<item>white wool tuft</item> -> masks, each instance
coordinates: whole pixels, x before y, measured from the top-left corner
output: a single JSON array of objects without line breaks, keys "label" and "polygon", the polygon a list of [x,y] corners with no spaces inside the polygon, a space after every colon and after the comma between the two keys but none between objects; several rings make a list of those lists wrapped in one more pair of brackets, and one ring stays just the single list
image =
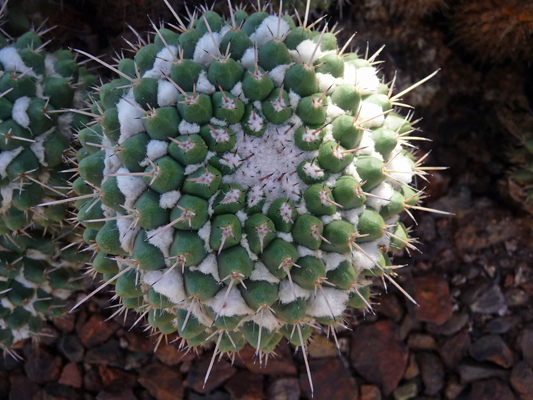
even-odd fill
[{"label": "white wool tuft", "polygon": [[111,207],[110,207],[102,203],[100,203],[101,209],[103,210],[105,218],[111,217],[111,215],[116,211]]},{"label": "white wool tuft", "polygon": [[[185,292],[182,275],[180,269],[174,269],[168,273],[161,279],[161,278],[167,270],[166,268],[165,270],[151,271],[145,273],[143,277],[143,282],[148,285],[152,285],[153,289],[158,293],[166,296],[169,300],[175,304],[179,304],[188,297]],[[160,279],[157,283],[153,283]]]},{"label": "white wool tuft", "polygon": [[373,156],[380,159],[380,160],[384,160],[380,153],[375,152],[375,143],[367,131],[365,131],[359,145],[360,150],[356,152],[356,156],[366,155]]},{"label": "white wool tuft", "polygon": [[356,88],[359,93],[363,96],[372,94],[377,93],[377,90],[380,83],[379,79],[377,76],[377,71],[374,67],[370,66],[371,67],[363,67],[356,70]]},{"label": "white wool tuft", "polygon": [[22,268],[19,273],[20,274],[16,277],[16,281],[25,287],[35,289],[39,287],[39,284],[30,281],[26,279],[23,273],[24,267],[22,267]]},{"label": "white wool tuft", "polygon": [[316,76],[318,84],[319,92],[325,92],[330,88],[331,88],[329,93],[331,93],[335,90],[336,86],[338,83],[338,79],[334,77],[334,76],[330,74],[316,73]]},{"label": "white wool tuft", "polygon": [[279,232],[277,232],[276,235],[279,239],[280,238],[289,243],[292,243],[293,241],[293,239],[291,233]]},{"label": "white wool tuft", "polygon": [[333,120],[339,116],[342,115],[347,114],[347,112],[334,104],[331,100],[328,103],[326,111],[327,120],[328,122]]},{"label": "white wool tuft", "polygon": [[281,327],[280,321],[269,311],[261,311],[254,315],[251,320],[264,329],[266,329],[271,332],[276,331]]},{"label": "white wool tuft", "polygon": [[207,77],[207,73],[206,72],[202,70],[199,75],[196,85],[196,88],[197,92],[198,92],[210,95],[214,93],[216,90],[215,85],[211,84]]},{"label": "white wool tuft", "polygon": [[[376,240],[377,247],[384,246],[388,249],[389,249],[390,245],[390,240],[391,238],[387,235],[385,234],[380,238]],[[388,230],[392,230],[392,227],[391,229]]]},{"label": "white wool tuft", "polygon": [[[132,220],[125,218],[127,219],[120,219],[116,221],[119,232],[119,238],[122,249],[131,254],[133,250],[133,246],[137,235],[141,228],[140,226],[133,227]],[[117,215],[121,215],[118,212]]]},{"label": "white wool tuft", "polygon": [[168,147],[169,143],[165,141],[153,140],[152,140],[148,143],[147,147],[147,151],[146,155],[148,159],[154,161],[164,156],[168,153]]},{"label": "white wool tuft", "polygon": [[254,265],[252,272],[249,278],[252,281],[266,281],[270,283],[279,283],[280,281],[278,278],[271,274],[267,267],[261,262],[257,261]]},{"label": "white wool tuft", "polygon": [[30,149],[35,155],[39,161],[40,165],[47,166],[45,159],[45,152],[44,143],[50,135],[56,128],[52,128],[37,137],[34,137],[35,142],[30,145]]},{"label": "white wool tuft", "polygon": [[243,56],[239,62],[240,65],[246,70],[251,67],[255,65],[255,60],[254,49],[253,47],[249,47],[249,48],[245,50]]},{"label": "white wool tuft", "polygon": [[362,243],[357,245],[364,251],[362,252],[356,247],[354,247],[351,257],[352,263],[358,270],[365,269],[371,269],[377,266],[374,264],[379,262],[379,258],[378,257],[379,247],[375,240],[374,242]]},{"label": "white wool tuft", "polygon": [[315,257],[315,251],[303,246],[297,246],[298,255],[299,259],[300,257],[311,256]]},{"label": "white wool tuft", "polygon": [[251,260],[255,261],[259,259],[257,255],[251,251],[247,238],[247,235],[243,233],[241,237],[240,245],[246,250]]},{"label": "white wool tuft", "polygon": [[18,147],[18,148],[8,151],[1,151],[0,154],[0,174],[2,178],[6,178],[7,176],[7,168],[14,158],[16,158],[23,149],[22,147]]},{"label": "white wool tuft", "polygon": [[323,252],[323,260],[325,263],[327,272],[337,269],[341,263],[345,261],[349,261],[351,262],[349,255],[345,255],[332,252]]},{"label": "white wool tuft", "polygon": [[13,338],[13,343],[29,338],[32,334],[27,326],[23,326],[18,329],[15,330],[11,330],[11,331]]},{"label": "white wool tuft", "polygon": [[152,68],[144,73],[143,78],[151,78],[162,79],[166,75],[170,75],[172,63],[177,53],[176,47],[169,44],[169,48],[165,47],[159,51],[157,55],[154,63]]},{"label": "white wool tuft", "polygon": [[34,71],[29,71],[31,69],[26,66],[17,51],[14,47],[5,47],[0,50],[0,63],[2,64],[4,72],[17,72],[22,73],[29,72],[25,75],[36,78],[37,76]]},{"label": "white wool tuft", "polygon": [[[317,43],[316,43],[309,39],[306,39],[297,46],[296,51],[292,50],[290,52],[292,57],[295,62],[300,63],[302,59],[305,64],[312,64],[318,59],[322,56],[322,52],[320,49],[320,44],[317,49]],[[312,61],[310,62],[312,56],[315,51]]]},{"label": "white wool tuft", "polygon": [[260,101],[255,101],[252,103],[254,108],[257,110],[262,111],[262,102]]},{"label": "white wool tuft", "polygon": [[[164,256],[166,258],[170,257],[170,247],[173,241],[174,228],[169,228],[158,234],[152,237],[155,232],[162,227],[157,228],[146,232],[146,237],[148,238],[148,242],[152,245],[160,249]],[[171,260],[165,260],[168,262],[167,265],[171,265],[172,264]]]},{"label": "white wool tuft", "polygon": [[391,185],[387,182],[383,182],[369,193],[387,200],[383,200],[378,198],[367,196],[366,205],[371,207],[380,213],[381,208],[389,204],[394,191]]},{"label": "white wool tuft", "polygon": [[212,125],[227,126],[227,122],[225,120],[221,120],[217,119],[214,117],[212,117],[209,122]]},{"label": "white wool tuft", "polygon": [[336,220],[341,220],[342,218],[339,212],[337,212],[332,215],[325,215],[320,218],[322,221],[324,225],[326,225]]},{"label": "white wool tuft", "polygon": [[201,272],[206,275],[212,275],[217,282],[221,280],[218,271],[218,266],[216,257],[214,254],[210,254],[196,267],[188,267],[195,272],[197,270]]},{"label": "white wool tuft", "polygon": [[31,99],[26,96],[17,99],[13,105],[12,112],[12,119],[19,125],[26,129],[30,128],[29,127],[30,121],[27,112]]},{"label": "white wool tuft", "polygon": [[354,177],[357,182],[361,182],[361,179],[359,175],[358,174],[356,167],[354,163],[350,163],[343,171],[344,176],[345,175],[349,175],[353,177]]},{"label": "white wool tuft", "polygon": [[293,64],[283,64],[275,67],[275,68],[268,72],[268,75],[271,79],[276,87],[281,87],[284,81],[285,75],[287,71],[291,66]]},{"label": "white wool tuft", "polygon": [[318,291],[316,296],[309,301],[307,309],[307,314],[313,317],[330,317],[333,312],[333,316],[338,317],[342,315],[345,309],[346,304],[349,298],[349,291],[345,291],[326,287],[323,291]]},{"label": "white wool tuft", "polygon": [[356,227],[357,227],[359,221],[359,217],[362,212],[367,208],[364,204],[363,206],[356,208],[348,210],[342,211],[340,213],[343,219],[345,219],[351,223]]},{"label": "white wool tuft", "polygon": [[[71,125],[74,118],[74,113],[64,113],[58,117],[58,120],[57,127],[62,135],[69,139],[73,136],[73,131]],[[82,109],[82,106],[78,107]]]},{"label": "white wool tuft", "polygon": [[242,93],[243,89],[242,88],[242,82],[240,81],[238,82],[237,82],[231,90],[230,92],[233,96],[238,97],[240,97]]},{"label": "white wool tuft", "polygon": [[334,137],[333,134],[333,126],[330,124],[326,126],[325,130],[324,128],[325,135],[324,133],[323,142],[321,143],[325,143],[329,141],[333,141],[337,142]]},{"label": "white wool tuft", "polygon": [[[143,177],[135,176],[117,176],[117,185],[122,194],[125,196],[125,200],[124,207],[132,208],[135,202],[141,194],[145,191],[148,186],[144,181]],[[129,171],[125,168],[120,168],[116,173],[129,173]]]},{"label": "white wool tuft", "polygon": [[385,118],[384,119],[383,111],[382,107],[376,104],[371,103],[363,101],[360,106],[359,113],[356,123],[360,124],[364,122],[363,127],[368,128],[378,128],[382,126]]},{"label": "white wool tuft", "polygon": [[406,156],[402,153],[399,153],[391,159],[388,163],[385,169],[388,171],[398,171],[396,172],[388,172],[390,178],[387,178],[387,181],[391,183],[395,187],[399,187],[403,184],[411,184],[414,174],[412,165],[412,161]]},{"label": "white wool tuft", "polygon": [[198,231],[197,233],[200,238],[204,241],[204,246],[205,250],[209,253],[213,251],[210,247],[209,242],[211,230],[211,222],[208,220]]},{"label": "white wool tuft", "polygon": [[160,195],[159,206],[160,207],[164,209],[174,208],[181,196],[181,193],[177,190],[173,190]]},{"label": "white wool tuft", "polygon": [[395,215],[394,215],[388,219],[387,219],[384,221],[386,225],[393,225],[397,223],[400,218],[400,216],[401,215],[397,214]]},{"label": "white wool tuft", "polygon": [[296,209],[297,213],[300,215],[308,214],[309,213],[303,201]]},{"label": "white wool tuft", "polygon": [[232,287],[224,302],[228,288],[225,288],[221,290],[213,297],[205,301],[204,304],[210,307],[221,317],[229,317],[237,315],[247,315],[255,313],[246,303],[237,287]]},{"label": "white wool tuft", "polygon": [[[109,178],[104,175],[116,173],[122,166],[121,162],[118,158],[113,150],[109,149],[105,149],[104,168],[103,172],[104,176],[102,183],[103,183]],[[114,143],[112,143],[110,139],[104,136],[102,140],[102,145],[112,147],[114,147]]]},{"label": "white wool tuft", "polygon": [[0,195],[2,199],[2,202],[0,206],[0,213],[2,213],[6,211],[13,204],[11,204],[13,196],[13,191],[16,190],[20,189],[20,183],[18,182],[12,182],[7,185],[2,187],[0,187]]},{"label": "white wool tuft", "polygon": [[[283,279],[280,283],[278,295],[278,298],[282,304],[287,304],[291,302],[295,301],[294,294],[290,283],[288,279]],[[307,300],[310,296],[311,292],[300,287],[300,286],[293,282],[294,291],[297,298],[302,298]]]},{"label": "white wool tuft", "polygon": [[198,41],[196,45],[193,57],[193,61],[194,61],[205,66],[205,67],[209,67],[213,60],[214,60],[212,56],[218,56],[218,50],[222,37],[219,32],[213,32],[213,36],[215,39],[216,43],[213,42],[213,38],[209,32],[206,32]]},{"label": "white wool tuft", "polygon": [[240,210],[238,211],[237,211],[235,215],[236,215],[239,220],[241,224],[241,226],[245,226],[244,225],[249,216],[248,215],[248,214],[241,210]]},{"label": "white wool tuft", "polygon": [[[279,17],[274,15],[272,15],[265,18],[252,35],[250,35],[250,40],[255,43],[256,43],[259,48],[269,41],[273,39],[273,37],[280,38],[282,37],[290,31],[290,28],[287,22]],[[278,28],[278,23],[279,25],[279,31]]]},{"label": "white wool tuft", "polygon": [[158,81],[158,85],[157,100],[159,107],[175,106],[177,104],[177,100],[179,95],[179,91],[167,80],[162,79]]},{"label": "white wool tuft", "polygon": [[57,61],[55,57],[50,53],[46,53],[45,60],[45,72],[47,77],[59,77],[55,70],[55,62]]},{"label": "white wool tuft", "polygon": [[200,126],[197,124],[188,122],[184,120],[182,120],[179,125],[178,129],[181,135],[198,134],[200,131]]},{"label": "white wool tuft", "polygon": [[135,107],[130,104],[124,99],[120,99],[116,106],[118,113],[118,118],[120,125],[120,136],[118,140],[119,144],[136,134],[144,132],[145,130],[141,117],[144,117],[144,112],[140,110],[141,108],[139,104],[134,100],[132,96],[128,96],[128,101],[137,106]]},{"label": "white wool tuft", "polygon": [[289,101],[291,109],[295,112],[296,112],[301,97],[297,94],[291,89],[289,92],[288,97],[289,95]]},{"label": "white wool tuft", "polygon": [[356,83],[357,70],[354,66],[349,64],[345,64],[344,75],[342,81],[345,84],[355,85]]}]

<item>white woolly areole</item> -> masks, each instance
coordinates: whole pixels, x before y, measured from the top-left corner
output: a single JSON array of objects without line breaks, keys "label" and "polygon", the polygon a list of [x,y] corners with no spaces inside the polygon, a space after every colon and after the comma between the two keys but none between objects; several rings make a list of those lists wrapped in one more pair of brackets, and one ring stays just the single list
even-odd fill
[{"label": "white woolly areole", "polygon": [[359,175],[358,174],[356,167],[354,163],[350,163],[343,171],[343,175],[349,175],[353,177],[357,182],[361,182],[361,179]]},{"label": "white woolly areole", "polygon": [[339,266],[343,261],[347,261],[351,262],[350,255],[348,254],[340,254],[332,252],[323,252],[323,260],[325,263],[327,272],[337,269]]},{"label": "white woolly areole", "polygon": [[[179,304],[188,297],[185,292],[182,275],[180,270],[174,269],[168,273],[161,279],[167,270],[149,271],[144,273],[143,282],[148,285],[153,285],[152,288],[158,293],[165,296],[174,304]],[[153,283],[160,279],[157,283]]]},{"label": "white woolly areole", "polygon": [[[122,166],[121,162],[116,155],[115,151],[111,149],[105,149],[104,167],[102,184],[110,178],[105,176],[105,175],[109,174],[113,174],[117,172]],[[104,136],[102,140],[102,145],[111,147],[115,146],[107,136]]]},{"label": "white woolly areole", "polygon": [[[258,47],[261,47],[269,41],[273,39],[273,35],[278,38],[280,38],[289,32],[290,30],[288,23],[279,16],[272,15],[265,18],[259,26],[257,27],[255,32],[250,36],[250,40],[258,45]],[[279,23],[279,29],[277,28]]]},{"label": "white woolly areole", "polygon": [[205,250],[209,253],[213,251],[212,250],[209,244],[210,235],[211,231],[211,222],[208,220],[198,231],[197,233],[200,238],[204,241],[204,246]]},{"label": "white woolly areole", "polygon": [[27,112],[31,99],[26,96],[17,99],[13,105],[12,112],[12,119],[18,124],[24,128],[28,130],[30,122]]},{"label": "white woolly areole", "polygon": [[401,215],[397,214],[385,220],[384,221],[386,225],[395,225],[399,220]]},{"label": "white woolly areole", "polygon": [[205,301],[204,304],[210,307],[221,317],[229,317],[237,315],[244,315],[253,314],[254,312],[246,303],[237,287],[232,287],[225,301],[224,300],[226,293],[229,288],[224,288],[218,292],[215,296]]},{"label": "white woolly areole", "polygon": [[177,190],[172,190],[174,191],[169,191],[164,193],[160,195],[159,206],[160,207],[164,209],[174,208],[179,200],[181,196],[181,193]]},{"label": "white woolly areole", "polygon": [[[174,228],[169,228],[158,234],[154,236],[152,236],[156,231],[162,227],[157,228],[146,232],[146,236],[150,244],[158,248],[163,254],[165,258],[170,257],[170,247],[173,241]],[[168,266],[172,264],[172,260],[165,260]]]},{"label": "white woolly areole", "polygon": [[329,101],[326,110],[326,121],[329,122],[333,120],[339,116],[342,115],[346,114],[347,112],[341,108],[337,106],[330,100]]},{"label": "white woolly areole", "polygon": [[15,343],[21,340],[25,340],[31,336],[31,333],[28,327],[29,326],[23,326],[16,330],[11,330],[11,331],[13,338],[13,343]]},{"label": "white woolly areole", "polygon": [[380,83],[379,79],[377,76],[377,71],[374,67],[370,66],[371,67],[363,67],[356,70],[356,88],[359,93],[363,96],[377,93],[377,90]]},{"label": "white woolly areole", "polygon": [[[121,193],[125,196],[124,207],[132,208],[134,203],[139,197],[148,187],[143,178],[138,176],[117,176],[117,185]],[[116,173],[121,173],[128,174],[129,170],[125,168],[120,168]]]},{"label": "white woolly areole", "polygon": [[[279,301],[283,304],[287,304],[291,302],[295,301],[294,294],[289,281],[288,278],[280,281],[278,296]],[[294,291],[297,298],[302,298],[306,300],[310,297],[311,292],[300,287],[300,286],[293,282]]]},{"label": "white woolly areole", "polygon": [[204,259],[198,266],[189,267],[190,270],[195,271],[199,271],[206,275],[211,275],[217,282],[220,281],[220,276],[219,276],[217,260],[215,254],[209,254]]},{"label": "white woolly areole", "polygon": [[351,257],[353,265],[359,270],[366,269],[370,269],[374,268],[379,261],[378,252],[380,251],[377,243],[374,240],[373,242],[363,243],[357,245],[364,251],[362,252],[356,247],[354,247]]},{"label": "white woolly areole", "polygon": [[158,84],[157,101],[159,106],[162,107],[173,106],[177,104],[177,100],[179,95],[179,91],[167,80],[159,79]]},{"label": "white woolly areole", "polygon": [[[322,52],[319,44],[317,49],[317,43],[316,43],[309,39],[306,39],[299,44],[296,48],[296,50],[290,50],[291,56],[295,62],[300,63],[303,59],[303,63],[312,65],[314,62],[322,56]],[[315,52],[314,57],[313,52]],[[313,59],[311,60],[312,55]]]},{"label": "white woolly areole", "polygon": [[243,91],[242,86],[242,82],[240,81],[238,81],[231,90],[230,92],[233,96],[238,97],[240,98],[242,94]]},{"label": "white woolly areole", "polygon": [[356,77],[357,73],[356,69],[353,65],[347,64],[345,62],[344,75],[342,79],[342,83],[351,85],[355,85],[356,83]]},{"label": "white woolly areole", "polygon": [[367,208],[364,204],[363,206],[356,208],[348,210],[342,211],[340,213],[343,219],[345,219],[350,222],[350,223],[356,227],[357,226],[359,221],[359,217],[364,210]]},{"label": "white woolly areole", "polygon": [[239,59],[239,64],[246,70],[251,67],[255,65],[255,59],[254,48],[250,47],[245,50],[245,51],[240,61]]},{"label": "white woolly areole", "polygon": [[193,61],[203,65],[208,68],[214,59],[212,56],[216,56],[218,53],[218,49],[222,38],[221,34],[217,32],[213,32],[213,36],[215,39],[216,43],[213,42],[213,38],[209,32],[206,32],[198,41],[196,45],[193,57]]},{"label": "white woolly areole", "polygon": [[356,152],[356,156],[366,155],[374,157],[379,159],[383,161],[383,158],[381,154],[375,151],[375,143],[367,131],[365,131],[359,145],[360,150]]},{"label": "white woolly areole", "polygon": [[316,73],[316,76],[318,84],[318,91],[321,92],[325,92],[330,88],[331,88],[329,93],[332,93],[335,89],[337,85],[338,81],[338,79],[334,77],[334,76],[330,74]]},{"label": "white woolly areole", "polygon": [[315,251],[303,246],[297,246],[298,256],[299,258],[307,256],[311,256],[315,257]]},{"label": "white woolly areole", "polygon": [[387,170],[390,178],[385,179],[394,187],[399,188],[403,184],[411,184],[414,174],[412,162],[407,156],[402,153],[397,153],[397,155],[392,155],[390,160],[387,165],[385,169]]},{"label": "white woolly areole", "polygon": [[325,215],[320,217],[320,218],[325,226],[326,225],[336,220],[341,220],[342,218],[339,212],[337,212],[331,215]]},{"label": "white woolly areole", "polygon": [[20,189],[20,183],[16,182],[12,182],[7,185],[3,187],[0,187],[0,196],[2,197],[2,201],[0,209],[0,213],[6,211],[11,205],[12,200],[13,196],[13,191],[16,190]]},{"label": "white woolly areole", "polygon": [[210,83],[207,77],[207,73],[203,70],[202,70],[199,75],[196,85],[196,88],[197,92],[198,92],[210,95],[214,93],[216,89],[214,85]]},{"label": "white woolly areole", "polygon": [[147,166],[150,164],[148,160],[154,161],[164,156],[168,153],[168,149],[169,143],[165,141],[152,140],[147,144],[146,160],[140,163],[140,166]]},{"label": "white woolly areole", "polygon": [[214,117],[212,117],[209,122],[212,125],[226,126],[228,125],[226,121],[224,120],[220,120]]},{"label": "white woolly areole", "polygon": [[258,325],[262,327],[262,329],[266,329],[271,332],[273,331],[277,331],[281,326],[280,322],[271,312],[267,311],[260,311],[250,319]]},{"label": "white woolly areole", "polygon": [[0,62],[2,65],[5,72],[16,72],[25,73],[27,72],[26,76],[28,76],[36,78],[37,76],[34,71],[30,71],[30,68],[26,66],[17,51],[14,47],[5,47],[0,50]]},{"label": "white woolly areole", "polygon": [[34,137],[35,142],[30,145],[30,148],[37,158],[40,164],[44,166],[48,166],[45,160],[45,152],[44,143],[46,140],[55,129],[56,128],[52,128],[37,137]]},{"label": "white woolly areole", "polygon": [[[276,87],[281,87],[284,81],[285,75],[287,71],[291,66],[291,64],[283,64],[277,66],[270,71],[269,70],[268,75],[271,79]],[[255,101],[254,104],[255,106]]]},{"label": "white woolly areole", "polygon": [[118,141],[119,145],[129,138],[137,134],[145,131],[142,118],[144,113],[141,106],[134,100],[133,96],[128,96],[128,101],[136,106],[136,107],[130,104],[124,99],[120,99],[116,106],[118,113],[118,118],[120,125],[120,135]]},{"label": "white woolly areole", "polygon": [[18,148],[8,151],[1,151],[0,154],[0,174],[2,178],[6,178],[7,176],[7,168],[14,158],[15,158],[20,154],[23,149],[23,147],[18,147]]},{"label": "white woolly areole", "polygon": [[257,261],[254,265],[252,272],[249,278],[252,281],[266,281],[270,283],[274,283],[276,284],[280,282],[278,278],[271,274],[267,267],[261,262]]},{"label": "white woolly areole", "polygon": [[247,239],[247,236],[244,232],[241,237],[240,245],[246,250],[248,255],[252,261],[255,261],[259,259],[257,255],[251,251],[250,246],[249,248],[249,243]]},{"label": "white woolly areole", "polygon": [[293,239],[291,233],[279,232],[277,232],[276,235],[279,239],[280,238],[289,243],[292,243],[293,241]]},{"label": "white woolly areole", "polygon": [[161,79],[165,78],[165,75],[170,75],[172,65],[172,61],[174,60],[177,53],[176,47],[172,45],[169,45],[168,48],[166,46],[158,52],[154,63],[152,68],[144,73],[143,78],[152,78]]},{"label": "white woolly areole", "polygon": [[[61,134],[65,137],[69,139],[71,138],[73,133],[71,124],[74,118],[74,113],[62,113],[58,118],[57,127]],[[76,108],[83,108],[83,105],[80,105],[80,106]]]},{"label": "white woolly areole", "polygon": [[[382,198],[378,198],[367,196],[366,205],[371,207],[380,213],[381,208],[389,204],[394,191],[391,185],[385,181],[381,183],[369,193]],[[387,200],[381,200],[385,198]]]},{"label": "white woolly areole", "polygon": [[316,297],[311,298],[308,303],[307,314],[313,317],[319,318],[320,317],[328,317],[332,315],[336,317],[341,316],[346,308],[346,304],[349,298],[349,291],[345,291],[326,287],[321,291],[317,291]]},{"label": "white woolly areole", "polygon": [[384,118],[383,111],[382,107],[376,104],[371,103],[363,101],[360,106],[356,123],[360,124],[364,122],[363,126],[367,128],[378,128],[382,126],[384,122]]},{"label": "white woolly areole", "polygon": [[46,53],[45,58],[45,72],[47,77],[59,77],[55,70],[55,62],[57,61],[55,57],[50,53]]},{"label": "white woolly areole", "polygon": [[[116,221],[119,232],[119,237],[121,248],[127,252],[131,254],[133,250],[133,245],[136,237],[141,228],[137,226],[133,228],[132,220],[126,218],[124,219],[119,219]],[[118,212],[117,215],[121,215]]]},{"label": "white woolly areole", "polygon": [[200,132],[200,126],[197,124],[188,122],[184,120],[182,120],[179,125],[178,128],[180,134],[183,135],[196,134]]},{"label": "white woolly areole", "polygon": [[289,92],[288,97],[289,95],[289,101],[291,109],[295,112],[297,111],[298,105],[301,98],[298,94],[297,94],[291,89]]}]

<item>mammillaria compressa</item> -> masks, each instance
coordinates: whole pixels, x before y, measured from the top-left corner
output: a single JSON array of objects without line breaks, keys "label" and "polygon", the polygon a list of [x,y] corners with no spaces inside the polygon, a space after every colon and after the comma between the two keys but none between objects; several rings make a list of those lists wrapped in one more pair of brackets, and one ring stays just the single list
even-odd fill
[{"label": "mammillaria compressa", "polygon": [[393,111],[402,95],[422,82],[396,95],[377,75],[374,56],[361,58],[348,50],[350,41],[341,45],[323,21],[322,28],[282,13],[268,13],[259,4],[252,14],[228,5],[227,19],[211,10],[197,9],[187,22],[174,12],[177,26],[156,28],[154,43],[138,42],[133,59],[121,58],[115,67],[83,53],[114,71],[116,78],[100,87],[100,100],[93,105],[94,125],[78,134],[83,148],[78,153],[80,179],[74,185],[80,196],[78,218],[90,233],[84,236],[95,250],[93,270],[104,275],[105,285],[114,285],[122,310],[133,309],[148,318],[148,323],[164,335],[177,331],[185,344],[192,347],[215,341],[214,357],[221,353],[234,354],[247,343],[256,348],[260,360],[272,352],[283,337],[304,350],[315,325],[327,325],[334,335],[347,307],[371,308],[369,285],[373,276],[380,276],[396,285],[389,250],[413,246],[399,214],[419,207],[420,194],[412,187],[415,177],[427,174],[406,147],[414,137],[409,119]]}]

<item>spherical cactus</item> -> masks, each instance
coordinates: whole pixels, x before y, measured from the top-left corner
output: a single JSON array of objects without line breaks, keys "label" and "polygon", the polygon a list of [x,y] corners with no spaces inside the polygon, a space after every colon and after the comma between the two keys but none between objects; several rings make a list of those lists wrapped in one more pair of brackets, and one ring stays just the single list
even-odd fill
[{"label": "spherical cactus", "polygon": [[197,347],[212,339],[216,344],[215,353],[235,353],[247,342],[256,349],[260,359],[269,354],[283,337],[305,350],[314,324],[338,326],[347,307],[371,308],[369,278],[379,275],[395,284],[389,250],[413,247],[398,214],[418,207],[420,193],[411,187],[414,176],[427,174],[403,146],[412,138],[410,120],[392,111],[403,92],[396,96],[378,77],[372,58],[367,60],[347,51],[326,28],[316,31],[295,23],[289,16],[230,9],[226,20],[214,12],[204,10],[186,24],[178,17],[178,32],[154,26],[155,42],[137,48],[134,59],[121,59],[116,67],[83,53],[113,70],[118,76],[100,88],[100,100],[93,106],[100,114],[92,128],[97,134],[86,141],[79,135],[84,150],[79,152],[80,195],[93,190],[93,198],[79,203],[78,221],[94,233],[97,248],[92,268],[103,275],[107,285],[113,285],[124,309],[133,309],[147,316],[149,325],[165,334],[177,332],[186,344]]}]

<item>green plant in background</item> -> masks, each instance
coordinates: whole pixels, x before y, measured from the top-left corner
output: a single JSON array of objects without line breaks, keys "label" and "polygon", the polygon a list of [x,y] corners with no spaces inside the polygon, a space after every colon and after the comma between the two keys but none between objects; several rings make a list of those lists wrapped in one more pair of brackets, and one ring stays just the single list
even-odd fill
[{"label": "green plant in background", "polygon": [[31,336],[39,336],[43,318],[57,316],[65,310],[65,300],[72,290],[80,290],[77,271],[82,261],[88,261],[88,257],[77,255],[74,247],[64,251],[59,250],[68,244],[66,239],[73,236],[72,228],[65,222],[68,210],[66,204],[43,205],[62,198],[72,189],[67,180],[71,174],[61,173],[70,166],[66,163],[74,131],[90,122],[90,118],[77,113],[68,112],[59,114],[59,110],[73,107],[80,108],[88,100],[86,87],[96,84],[96,78],[88,74],[86,68],[77,66],[73,54],[68,51],[47,52],[41,37],[44,32],[29,31],[15,39],[0,35],[0,264],[0,348],[14,354],[9,349],[13,342]]},{"label": "green plant in background", "polygon": [[347,307],[371,309],[369,284],[373,275],[388,280],[414,301],[394,280],[394,268],[387,252],[413,246],[399,214],[419,207],[420,193],[411,187],[415,177],[428,174],[406,149],[415,138],[409,119],[394,112],[402,95],[423,82],[393,96],[393,87],[381,82],[374,67],[376,55],[362,59],[347,50],[349,42],[341,46],[327,26],[315,31],[305,18],[297,24],[281,12],[272,16],[260,7],[250,14],[229,5],[227,20],[209,9],[197,10],[186,24],[172,9],[177,21],[177,29],[156,28],[154,43],[134,45],[134,59],[120,59],[115,67],[79,51],[115,72],[116,78],[100,87],[100,99],[92,105],[93,123],[77,134],[82,147],[77,154],[79,178],[74,182],[78,220],[85,228],[84,238],[94,253],[92,272],[102,274],[105,283],[87,297],[112,284],[122,305],[116,314],[129,310],[139,312],[138,322],[147,316],[149,325],[164,335],[177,331],[186,346],[194,347],[215,341],[214,359],[219,353],[236,354],[247,342],[256,349],[261,363],[283,338],[302,348],[307,366],[306,347],[314,326],[325,325],[334,336]]},{"label": "green plant in background", "polygon": [[529,212],[533,213],[533,134],[527,131],[518,138],[518,142],[513,148],[510,153],[510,159],[514,166],[513,170],[510,174],[508,183],[510,195],[517,201],[522,204],[524,209]]}]

